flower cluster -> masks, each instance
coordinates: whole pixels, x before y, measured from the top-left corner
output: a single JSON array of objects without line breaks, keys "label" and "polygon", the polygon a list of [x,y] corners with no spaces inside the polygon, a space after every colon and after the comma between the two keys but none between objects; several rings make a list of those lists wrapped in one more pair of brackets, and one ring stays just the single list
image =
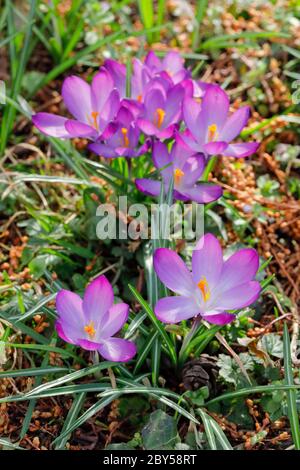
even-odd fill
[{"label": "flower cluster", "polygon": [[[33,123],[45,134],[64,139],[80,137],[90,140],[89,148],[101,157],[138,157],[151,151],[154,167],[161,173],[162,182],[152,178],[138,178],[135,183],[138,189],[148,195],[159,197],[162,186],[166,194],[173,184],[173,199],[184,201],[194,201],[203,204],[216,200],[223,194],[219,186],[201,180],[208,161],[213,156],[247,157],[257,150],[258,144],[254,142],[233,142],[248,121],[250,112],[249,107],[245,106],[230,114],[228,96],[220,86],[193,80],[178,52],[169,52],[162,60],[150,51],[144,62],[133,59],[133,72],[128,84],[126,67],[113,60],[107,60],[89,84],[77,76],[68,77],[63,83],[62,94],[65,105],[73,119],[46,113],[38,113],[33,116]],[[159,299],[154,310],[158,319],[166,323],[174,323],[200,316],[209,323],[223,325],[234,319],[234,311],[248,306],[258,298],[260,291],[260,284],[255,278],[259,265],[257,251],[243,248],[224,261],[219,241],[212,235],[207,233],[199,240],[192,257],[192,273],[177,253],[167,248],[158,248],[154,254],[154,270],[165,286],[177,295]],[[128,361],[136,354],[135,344],[113,336],[125,325],[130,307],[124,303],[114,304],[113,290],[105,276],[99,276],[86,288],[83,299],[70,291],[62,290],[58,293],[56,301],[58,316],[56,327],[59,336],[66,341],[91,351],[98,351],[104,358],[114,361]]]},{"label": "flower cluster", "polygon": [[[40,131],[50,136],[65,138],[83,137],[91,141],[89,148],[98,155],[108,158],[125,157],[138,157],[153,149],[154,164],[158,170],[167,165],[162,172],[163,183],[166,189],[173,178],[174,182],[174,199],[193,200],[199,203],[207,203],[218,199],[223,191],[215,185],[198,182],[209,159],[213,155],[233,156],[239,158],[249,156],[257,150],[258,144],[254,142],[231,142],[239,135],[249,118],[250,111],[248,106],[242,107],[230,115],[229,110],[229,98],[220,86],[193,80],[190,71],[185,68],[183,58],[176,52],[170,52],[161,60],[153,52],[149,52],[144,61],[133,59],[133,67],[131,78],[127,80],[126,66],[110,59],[105,62],[90,84],[75,75],[65,79],[62,89],[62,96],[66,107],[74,119],[47,113],[38,113],[33,116],[33,122]],[[157,195],[160,182],[140,179],[135,182],[139,189],[146,194]]]}]

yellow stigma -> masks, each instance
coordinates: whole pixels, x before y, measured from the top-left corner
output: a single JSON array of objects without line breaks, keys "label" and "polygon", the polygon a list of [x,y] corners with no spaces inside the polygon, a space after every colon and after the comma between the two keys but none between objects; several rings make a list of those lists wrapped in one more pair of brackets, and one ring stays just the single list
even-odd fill
[{"label": "yellow stigma", "polygon": [[125,148],[129,147],[129,143],[131,142],[129,142],[128,133],[128,129],[124,128],[121,128],[121,132],[123,136],[124,146]]},{"label": "yellow stigma", "polygon": [[159,108],[156,109],[157,118],[155,123],[159,129],[162,125],[164,120],[165,115],[165,111],[163,109]]},{"label": "yellow stigma", "polygon": [[95,336],[96,332],[95,328],[94,327],[94,323],[92,320],[88,325],[84,326],[84,331],[88,334],[90,338],[93,338]]},{"label": "yellow stigma", "polygon": [[137,97],[137,101],[141,103],[142,101],[142,96],[140,93]]},{"label": "yellow stigma", "polygon": [[208,126],[208,138],[209,142],[211,142],[215,139],[217,132],[217,125],[215,124],[210,124],[212,125]]},{"label": "yellow stigma", "polygon": [[174,180],[175,184],[179,184],[181,180],[184,175],[184,173],[181,169],[177,168],[174,171]]},{"label": "yellow stigma", "polygon": [[197,97],[195,98],[194,98],[196,102],[200,104],[202,102],[202,98],[198,97]]},{"label": "yellow stigma", "polygon": [[204,302],[206,302],[210,297],[210,290],[208,284],[208,283],[205,277],[203,277],[199,282],[197,285],[201,292]]}]

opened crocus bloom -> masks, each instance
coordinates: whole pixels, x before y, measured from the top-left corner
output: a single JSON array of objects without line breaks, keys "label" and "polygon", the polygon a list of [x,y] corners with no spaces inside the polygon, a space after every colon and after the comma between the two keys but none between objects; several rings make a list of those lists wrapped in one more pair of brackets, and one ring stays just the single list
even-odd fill
[{"label": "opened crocus bloom", "polygon": [[76,76],[71,76],[65,79],[62,89],[62,94],[65,106],[75,119],[71,119],[61,116],[42,112],[35,114],[32,118],[33,122],[38,129],[45,134],[50,136],[68,139],[68,138],[81,137],[87,138],[91,140],[96,140],[99,136],[104,135],[109,123],[115,118],[120,106],[120,99],[118,91],[114,87],[114,83],[112,77],[105,69],[95,75],[90,85],[80,78]]},{"label": "opened crocus bloom", "polygon": [[[205,159],[203,154],[196,154],[179,141],[176,140],[169,153],[166,145],[160,142],[154,142],[153,147],[153,161],[156,168],[161,171],[165,193],[167,194],[171,182],[173,177],[174,190],[173,193],[174,198],[179,200],[186,201],[192,200],[204,204],[215,200],[222,196],[222,189],[217,185],[209,183],[203,182],[196,184],[203,172],[205,165]],[[138,189],[148,195],[159,196],[161,191],[161,182],[158,180],[144,179],[136,179],[135,183]]]},{"label": "opened crocus bloom", "polygon": [[166,139],[172,137],[182,114],[182,101],[185,94],[184,88],[180,85],[170,86],[169,82],[163,79],[156,79],[148,89],[145,96],[143,110],[141,116],[137,120],[137,124],[143,133],[150,136],[155,136],[160,139]]},{"label": "opened crocus bloom", "polygon": [[114,127],[112,134],[107,140],[100,139],[94,143],[90,144],[89,147],[92,151],[99,155],[107,158],[126,157],[137,157],[143,154],[148,150],[150,143],[149,139],[145,141],[143,145],[139,145],[140,129],[135,125],[134,118],[134,114],[129,109],[124,106],[121,106],[115,121],[111,126]]},{"label": "opened crocus bloom", "polygon": [[170,249],[162,248],[156,250],[154,256],[154,266],[156,273],[162,282],[172,291],[179,295],[160,299],[155,306],[155,313],[158,319],[166,323],[175,323],[195,317],[200,316],[205,320],[213,324],[223,325],[232,321],[236,316],[229,311],[245,308],[256,301],[261,290],[259,282],[254,280],[259,266],[259,258],[255,249],[241,249],[224,261],[221,247],[217,239],[211,234],[206,234],[198,242],[192,256],[192,274],[179,255]]},{"label": "opened crocus bloom", "polygon": [[56,301],[56,306],[58,314],[58,319],[56,323],[56,328],[59,336],[68,343],[75,344],[87,350],[94,351],[98,351],[105,359],[113,361],[128,361],[135,355],[136,351],[135,345],[131,342],[120,338],[113,337],[123,326],[128,317],[129,307],[126,303],[113,304],[114,296],[112,286],[103,274],[89,284],[85,291],[83,299],[78,295],[68,290],[62,290],[57,294]]},{"label": "opened crocus bloom", "polygon": [[185,143],[196,152],[203,152],[206,156],[215,155],[219,155],[230,156],[238,158],[249,156],[256,152],[259,145],[255,142],[239,143],[231,143],[240,133],[245,126],[249,118],[250,112],[250,108],[247,106],[241,108],[229,116],[229,99],[226,93],[217,84],[208,86],[201,103],[198,102],[192,98],[187,97],[184,101],[183,106],[183,114],[187,129],[181,136]]}]

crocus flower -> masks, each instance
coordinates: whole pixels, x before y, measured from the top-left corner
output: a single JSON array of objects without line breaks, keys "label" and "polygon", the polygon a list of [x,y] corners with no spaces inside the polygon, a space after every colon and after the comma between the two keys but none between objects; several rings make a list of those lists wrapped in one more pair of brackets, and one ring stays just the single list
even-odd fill
[{"label": "crocus flower", "polygon": [[182,114],[182,102],[185,92],[184,88],[179,84],[169,88],[167,81],[161,79],[157,79],[148,90],[144,99],[144,111],[140,118],[137,119],[137,125],[147,136],[155,136],[160,139],[166,139],[172,137]]},{"label": "crocus flower", "polygon": [[58,319],[56,323],[56,329],[60,337],[65,341],[69,343],[78,345],[87,350],[94,351],[98,351],[105,359],[113,361],[127,361],[135,355],[136,351],[135,345],[131,342],[120,338],[113,337],[122,327],[128,318],[129,307],[126,303],[113,304],[114,298],[113,290],[111,285],[103,274],[89,284],[85,291],[83,299],[78,295],[68,290],[62,290],[57,294],[56,301],[56,306],[58,314]]},{"label": "crocus flower", "polygon": [[[176,140],[169,154],[166,144],[156,141],[153,145],[153,161],[156,168],[161,171],[165,193],[167,193],[173,176],[174,190],[173,194],[174,198],[185,201],[192,200],[201,203],[207,203],[218,199],[222,194],[222,190],[219,186],[209,183],[204,182],[196,184],[203,172],[205,165],[205,159],[203,154],[196,154],[178,140]],[[138,189],[148,195],[159,196],[161,189],[161,182],[157,180],[145,179],[136,179],[135,183]]]},{"label": "crocus flower", "polygon": [[180,54],[174,51],[168,52],[162,59],[158,58],[154,52],[150,51],[147,55],[144,63],[153,76],[160,73],[164,72],[168,74],[171,78],[174,84],[178,84],[190,76],[190,72],[184,67],[184,61]]},{"label": "crocus flower", "polygon": [[122,106],[119,111],[115,122],[111,125],[115,127],[111,136],[105,141],[98,141],[89,145],[89,148],[98,155],[109,158],[122,157],[137,157],[143,154],[148,150],[150,142],[146,140],[143,145],[139,145],[140,129],[135,125],[134,116],[128,108]]},{"label": "crocus flower", "polygon": [[100,135],[104,135],[110,122],[115,118],[120,106],[120,100],[118,91],[114,87],[114,83],[110,75],[105,69],[95,75],[90,85],[80,78],[76,76],[71,76],[65,79],[62,89],[62,94],[65,105],[68,110],[75,119],[71,119],[61,116],[42,112],[34,115],[32,119],[35,126],[42,132],[47,135],[55,137],[64,138],[84,137],[95,141]]},{"label": "crocus flower", "polygon": [[[150,81],[152,77],[151,71],[138,59],[134,58],[133,61],[133,71],[130,82],[130,98],[137,101],[141,103],[143,102],[145,90],[147,85]],[[111,59],[107,59],[104,63],[103,68],[107,70],[110,74],[114,82],[114,86],[118,91],[121,99],[125,99],[127,95],[126,92],[127,73],[125,65]]]},{"label": "crocus flower", "polygon": [[259,266],[259,258],[255,249],[241,249],[224,261],[221,247],[217,239],[211,234],[206,234],[198,242],[192,256],[192,274],[189,270],[180,256],[170,249],[160,248],[155,251],[154,258],[154,266],[156,273],[162,282],[172,291],[179,295],[160,299],[155,306],[155,313],[158,319],[166,323],[176,323],[191,318],[200,316],[205,320],[213,324],[222,325],[230,323],[236,316],[228,311],[244,308],[256,301],[260,292],[260,283],[254,280]]},{"label": "crocus flower", "polygon": [[246,124],[249,118],[250,110],[249,106],[244,106],[229,116],[229,99],[226,93],[218,85],[209,85],[205,94],[201,104],[191,98],[185,98],[183,105],[183,115],[188,130],[182,134],[182,138],[188,146],[196,152],[202,152],[207,156],[220,154],[226,156],[230,156],[238,158],[246,157],[254,153],[257,149],[259,144],[255,142],[239,143],[232,143],[232,140],[236,138]]}]

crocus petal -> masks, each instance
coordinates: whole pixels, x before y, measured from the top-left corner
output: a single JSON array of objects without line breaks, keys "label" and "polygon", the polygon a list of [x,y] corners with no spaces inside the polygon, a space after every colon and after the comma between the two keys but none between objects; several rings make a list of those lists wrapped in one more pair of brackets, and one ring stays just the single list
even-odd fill
[{"label": "crocus petal", "polygon": [[126,96],[126,66],[116,61],[111,59],[107,59],[104,64],[104,67],[108,70],[112,77],[114,82],[114,84],[122,98]]},{"label": "crocus petal", "polygon": [[199,125],[199,116],[201,109],[201,104],[196,102],[194,99],[190,98],[186,98],[183,102],[183,114],[185,122],[187,127],[194,136],[197,136]]},{"label": "crocus petal", "polygon": [[99,349],[100,343],[93,342],[86,339],[78,339],[77,344],[81,347],[86,350],[93,351],[95,351]]},{"label": "crocus petal", "polygon": [[87,323],[93,321],[96,326],[103,321],[103,317],[107,314],[113,303],[114,296],[112,286],[103,274],[91,282],[85,290],[82,307],[84,313],[85,319]]},{"label": "crocus petal", "polygon": [[101,322],[100,327],[100,334],[101,338],[107,338],[112,336],[118,332],[123,326],[127,320],[129,312],[129,306],[124,303],[120,303],[112,306],[109,310],[107,314]]},{"label": "crocus petal", "polygon": [[165,112],[166,110],[165,118],[165,122],[167,125],[172,123],[176,123],[179,119],[181,115],[182,100],[183,100],[185,92],[183,87],[179,84],[173,87],[168,93],[167,98]]},{"label": "crocus petal", "polygon": [[223,264],[223,260],[222,249],[217,238],[211,234],[208,233],[201,237],[194,250],[192,256],[192,273],[194,282],[198,284],[204,277],[208,284],[210,290],[212,290],[219,281]]},{"label": "crocus petal", "polygon": [[[197,156],[189,157],[184,165],[183,164],[182,170],[184,174],[182,177],[181,182],[183,187],[191,187],[198,181],[202,174],[205,166],[205,158],[203,154],[198,154]],[[174,164],[175,168],[180,168],[175,163]],[[183,162],[185,160],[182,158]]]},{"label": "crocus petal", "polygon": [[61,323],[68,322],[69,324],[76,323],[74,324],[82,323],[83,325],[84,319],[82,304],[82,300],[80,296],[70,291],[62,289],[58,293],[56,297],[56,308],[59,315],[60,321]]},{"label": "crocus petal", "polygon": [[224,150],[223,155],[225,156],[229,156],[237,158],[243,158],[251,155],[256,152],[260,144],[255,142],[249,142],[245,143],[237,143],[228,145],[228,147]]},{"label": "crocus petal", "polygon": [[217,297],[213,299],[210,305],[210,309],[215,309],[215,308],[227,310],[241,309],[250,305],[255,301],[256,301],[259,296],[261,289],[259,282],[255,281],[251,281],[234,287],[228,290],[221,292]]},{"label": "crocus petal", "polygon": [[97,143],[90,144],[88,147],[89,149],[98,155],[107,158],[114,158],[119,156],[117,154],[115,149],[110,147],[107,145],[102,143],[96,142]]},{"label": "crocus petal", "polygon": [[229,143],[239,135],[241,131],[245,126],[249,118],[250,114],[250,106],[244,106],[232,114],[226,121],[223,128],[220,133],[219,138],[220,140],[225,141]]},{"label": "crocus petal", "polygon": [[222,88],[217,85],[213,85],[208,88],[203,99],[201,109],[201,120],[203,120],[203,124],[206,128],[215,123],[220,132],[221,128],[222,129],[228,114],[230,101],[227,94]]},{"label": "crocus petal", "polygon": [[66,335],[60,322],[58,320],[55,324],[55,327],[58,334],[60,338],[67,342],[71,344],[75,344],[75,340],[72,339],[67,336]]},{"label": "crocus petal", "polygon": [[155,134],[157,138],[163,140],[167,139],[172,138],[177,130],[178,129],[177,124],[173,124],[161,130],[156,131],[156,134]]},{"label": "crocus petal", "polygon": [[158,301],[155,306],[155,314],[157,318],[161,321],[165,323],[177,323],[183,320],[189,319],[199,314],[199,307],[193,297],[174,296],[172,297],[166,297],[159,300]]},{"label": "crocus petal", "polygon": [[209,183],[200,183],[191,188],[183,187],[178,190],[184,197],[185,195],[186,200],[189,200],[197,202],[200,204],[205,204],[214,201],[218,199],[222,196],[223,192],[222,188],[217,185]]},{"label": "crocus petal", "polygon": [[191,133],[187,128],[185,131],[179,134],[176,134],[176,138],[181,141],[182,145],[184,145],[190,149],[195,153],[201,153],[204,151],[203,147],[203,143],[204,142],[195,140],[195,139]]},{"label": "crocus petal", "polygon": [[96,139],[98,135],[98,133],[94,128],[87,124],[74,120],[67,120],[65,123],[65,127],[67,131],[72,138],[79,137],[83,137],[87,138]]},{"label": "crocus petal", "polygon": [[66,118],[53,114],[40,112],[32,116],[32,120],[34,124],[40,131],[46,135],[59,138],[72,138],[72,136],[66,131],[65,124],[67,120]]},{"label": "crocus petal", "polygon": [[155,271],[159,278],[168,288],[174,292],[184,296],[190,296],[194,291],[194,286],[191,274],[181,257],[175,252],[166,248],[160,248],[155,251],[153,259]]},{"label": "crocus petal", "polygon": [[104,131],[109,122],[113,120],[116,116],[120,106],[120,97],[119,93],[115,88],[110,94],[103,107],[99,117],[99,123],[100,131]]},{"label": "crocus petal", "polygon": [[147,179],[136,179],[135,182],[137,189],[147,195],[154,196],[159,196],[161,191],[161,183],[162,182],[153,180]]},{"label": "crocus petal", "polygon": [[176,74],[183,69],[184,65],[184,60],[177,51],[169,51],[165,56],[162,61],[162,64],[167,72],[171,75],[171,77]]},{"label": "crocus petal", "polygon": [[91,86],[91,97],[92,107],[93,111],[97,112],[101,112],[102,109],[106,101],[114,86],[114,82],[112,77],[110,73],[103,66],[100,70],[93,78]]},{"label": "crocus petal", "polygon": [[147,120],[140,118],[136,121],[137,126],[139,127],[141,131],[147,135],[152,136],[156,134],[157,133],[157,129],[155,125],[151,122]]},{"label": "crocus petal", "polygon": [[219,155],[224,153],[224,151],[228,146],[227,142],[217,141],[219,142],[210,142],[204,145],[204,151],[209,155]]},{"label": "crocus petal", "polygon": [[147,55],[144,62],[146,66],[147,66],[151,68],[160,69],[162,65],[160,60],[155,54],[153,51],[150,51]]},{"label": "crocus petal", "polygon": [[160,171],[163,167],[164,168],[161,172],[163,177],[165,181],[169,181],[169,180],[172,176],[172,172],[171,157],[169,153],[166,145],[161,142],[157,141],[153,143],[153,145],[152,156],[155,167]]},{"label": "crocus petal", "polygon": [[62,88],[62,94],[64,102],[67,108],[72,115],[78,120],[84,122],[88,122],[88,116],[89,118],[92,111],[91,100],[91,90],[90,85],[80,78],[76,76],[70,76],[64,80]]},{"label": "crocus petal", "polygon": [[231,288],[250,281],[253,280],[257,272],[259,265],[259,258],[258,254],[255,249],[242,249],[233,254],[231,257],[224,262],[222,270],[220,283],[223,291],[227,290]]},{"label": "crocus petal", "polygon": [[226,312],[222,312],[224,313],[208,314],[202,314],[202,318],[212,324],[221,325],[225,325],[231,322],[235,319],[235,315],[234,314],[230,314]]},{"label": "crocus petal", "polygon": [[129,361],[136,353],[136,346],[131,342],[123,339],[117,338],[111,338],[102,342],[98,349],[99,353],[106,359],[110,361],[121,362]]}]

